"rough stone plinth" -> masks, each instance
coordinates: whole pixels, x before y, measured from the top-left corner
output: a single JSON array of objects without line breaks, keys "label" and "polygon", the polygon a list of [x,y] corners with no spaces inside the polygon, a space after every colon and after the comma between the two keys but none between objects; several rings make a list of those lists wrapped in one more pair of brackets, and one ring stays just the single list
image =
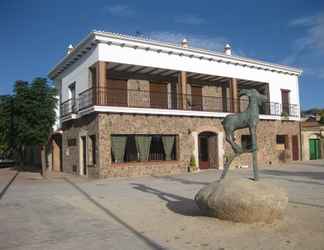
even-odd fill
[{"label": "rough stone plinth", "polygon": [[261,222],[270,223],[277,219],[282,217],[283,213],[287,206],[288,202],[288,196],[286,190],[272,184],[261,181],[255,181],[247,179],[239,179],[230,178],[219,181],[213,182],[200,190],[195,196],[195,200],[200,209],[208,216],[216,217],[220,219],[246,223]]}]

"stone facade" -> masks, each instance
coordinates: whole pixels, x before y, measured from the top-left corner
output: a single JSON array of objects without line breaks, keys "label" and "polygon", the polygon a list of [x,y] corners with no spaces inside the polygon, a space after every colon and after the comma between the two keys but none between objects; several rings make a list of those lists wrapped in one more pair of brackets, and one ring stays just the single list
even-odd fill
[{"label": "stone facade", "polygon": [[[90,136],[95,134],[97,139],[96,154],[96,165],[91,165],[88,169],[88,176],[95,177],[128,176],[174,174],[187,171],[191,156],[194,155],[198,157],[197,138],[199,133],[208,131],[218,134],[219,167],[222,167],[224,157],[231,152],[230,145],[225,141],[223,127],[222,129],[221,119],[196,117],[163,116],[145,115],[123,114],[98,113],[83,117],[78,120],[71,121],[63,126],[63,171],[71,173],[75,172],[80,174],[80,137],[84,135]],[[177,161],[153,162],[112,163],[111,154],[111,134],[172,134],[177,136]],[[299,136],[299,126],[298,122],[261,120],[258,125],[257,132],[258,150],[258,159],[260,165],[280,164],[282,152],[276,146],[276,134],[285,134],[289,138],[288,151],[291,151],[291,138],[294,134]],[[251,154],[246,154],[237,159],[232,163],[232,167],[246,166],[251,166]],[[239,131],[236,135],[237,142],[240,143],[241,134],[248,134],[248,129]],[[76,138],[76,146],[68,146],[68,140]]]},{"label": "stone facade", "polygon": [[[82,119],[73,120],[63,123],[62,130],[63,128],[62,145],[62,165],[63,172],[77,174],[81,174],[81,165],[80,144],[81,136],[86,136],[87,141],[90,141],[89,136],[94,135],[98,138],[98,129],[97,114],[92,114],[87,116],[83,116]],[[93,167],[88,167],[89,163],[87,166],[88,176],[99,176],[99,165],[91,165]],[[91,152],[90,143],[87,143],[88,147],[88,152]],[[97,161],[99,158],[97,154]]]}]

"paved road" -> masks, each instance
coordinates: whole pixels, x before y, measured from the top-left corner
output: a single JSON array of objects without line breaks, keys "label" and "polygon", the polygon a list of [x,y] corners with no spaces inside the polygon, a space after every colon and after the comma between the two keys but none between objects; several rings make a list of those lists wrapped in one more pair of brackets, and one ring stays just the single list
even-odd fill
[{"label": "paved road", "polygon": [[[121,178],[98,180],[90,180],[69,176],[64,176],[47,180],[40,177],[38,173],[20,172],[8,169],[0,169],[0,249],[170,249],[324,249],[324,161],[314,161],[285,166],[262,169],[261,176],[265,181],[272,182],[287,188],[289,195],[289,206],[283,220],[271,225],[255,224],[247,225],[228,222],[202,216],[192,199],[195,193],[204,185],[218,178],[221,172],[209,171],[192,174],[164,177]],[[235,169],[229,174],[246,178],[251,175],[251,169]]]}]

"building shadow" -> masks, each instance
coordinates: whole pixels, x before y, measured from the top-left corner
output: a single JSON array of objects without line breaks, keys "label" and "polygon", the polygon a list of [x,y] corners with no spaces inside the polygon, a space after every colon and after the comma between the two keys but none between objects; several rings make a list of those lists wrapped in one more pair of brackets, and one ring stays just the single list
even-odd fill
[{"label": "building shadow", "polygon": [[261,170],[262,175],[280,176],[291,176],[300,177],[304,177],[317,180],[324,180],[324,172],[305,171],[292,171],[276,170],[265,169]]},{"label": "building shadow", "polygon": [[133,188],[142,192],[148,193],[156,196],[162,200],[167,202],[166,206],[170,210],[175,213],[180,214],[186,216],[203,216],[202,212],[200,210],[193,199],[189,199],[181,196],[170,193],[164,192],[154,188],[149,187],[145,185],[137,183],[131,183],[132,186],[133,184]]},{"label": "building shadow", "polygon": [[17,171],[15,175],[11,178],[7,185],[6,185],[0,193],[0,200],[1,200],[7,191],[18,175],[19,173],[19,171]]},{"label": "building shadow", "polygon": [[14,171],[25,172],[37,173],[41,173],[41,168],[40,166],[28,165],[21,165],[23,166],[16,165],[12,165],[14,166],[10,166],[10,169]]},{"label": "building shadow", "polygon": [[112,212],[94,199],[85,191],[75,183],[73,182],[69,179],[65,177],[62,178],[68,183],[87,199],[87,200],[93,204],[107,215],[125,228],[130,232],[135,235],[138,239],[145,243],[146,245],[152,249],[161,250],[166,249],[168,248],[163,247],[159,244],[146,236],[137,231],[137,230],[128,224],[119,217]]}]

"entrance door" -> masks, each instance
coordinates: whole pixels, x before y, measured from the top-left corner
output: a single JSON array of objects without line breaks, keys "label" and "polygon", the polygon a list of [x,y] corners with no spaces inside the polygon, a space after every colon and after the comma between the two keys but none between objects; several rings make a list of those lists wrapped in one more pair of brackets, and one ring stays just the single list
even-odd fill
[{"label": "entrance door", "polygon": [[199,168],[202,169],[217,168],[218,166],[218,158],[217,139],[217,135],[214,133],[209,132],[205,132],[200,134],[198,138],[199,152]]},{"label": "entrance door", "polygon": [[320,158],[320,146],[319,148],[320,142],[319,144],[320,140],[318,139],[309,139],[310,160],[315,160]]},{"label": "entrance door", "polygon": [[298,137],[297,135],[293,135],[292,138],[292,160],[296,161],[299,160],[299,150],[298,141]]},{"label": "entrance door", "polygon": [[203,135],[200,135],[199,138],[199,168],[202,169],[208,169],[209,167],[208,147],[208,137]]},{"label": "entrance door", "polygon": [[281,91],[282,103],[282,112],[284,112],[289,115],[290,113],[290,102],[289,98],[290,90],[286,90],[282,89]]},{"label": "entrance door", "polygon": [[81,139],[81,145],[82,143],[81,148],[82,148],[81,157],[82,155],[81,164],[81,172],[80,170],[81,175],[87,175],[87,151],[86,136],[82,136]]}]

